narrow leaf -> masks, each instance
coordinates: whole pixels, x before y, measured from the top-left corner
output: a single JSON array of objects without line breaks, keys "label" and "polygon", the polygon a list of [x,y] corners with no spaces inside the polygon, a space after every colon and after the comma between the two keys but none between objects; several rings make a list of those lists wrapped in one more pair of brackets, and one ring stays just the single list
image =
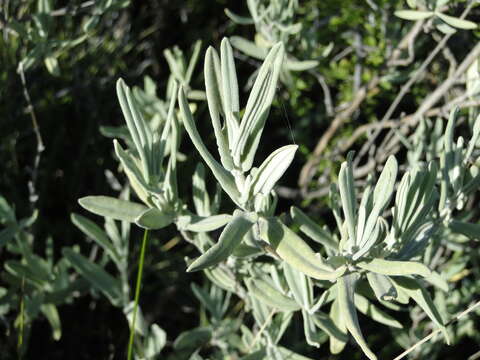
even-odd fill
[{"label": "narrow leaf", "polygon": [[405,277],[397,277],[392,279],[396,287],[401,289],[401,291],[408,295],[411,298],[422,308],[432,321],[436,323],[441,329],[445,329],[444,325],[444,321],[441,316],[427,291],[419,282],[414,279]]},{"label": "narrow leaf", "polygon": [[338,295],[339,309],[344,317],[345,323],[348,330],[352,335],[367,357],[372,360],[378,359],[368,346],[362,334],[358,320],[357,314],[354,301],[354,297],[356,284],[359,279],[359,275],[355,273],[351,273],[342,277],[337,280],[338,288]]},{"label": "narrow leaf", "polygon": [[106,272],[103,268],[96,264],[91,262],[82,255],[75,252],[69,248],[64,248],[62,251],[63,254],[79,274],[89,281],[94,287],[105,295],[114,306],[120,304],[122,296],[121,285],[119,281]]},{"label": "narrow leaf", "polygon": [[160,229],[169,225],[173,222],[174,218],[174,214],[170,212],[166,211],[162,211],[156,208],[150,208],[145,211],[141,214],[135,219],[135,223],[139,226],[145,229]]},{"label": "narrow leaf", "polygon": [[338,297],[332,304],[330,311],[330,317],[333,323],[339,330],[343,334],[345,334],[345,338],[333,336],[330,336],[329,341],[330,339],[330,352],[333,354],[338,354],[342,352],[347,343],[348,339],[346,335],[347,331],[347,327],[345,321],[345,315],[341,312]]},{"label": "narrow leaf", "polygon": [[252,88],[240,126],[240,131],[239,136],[232,153],[236,163],[241,162],[243,171],[250,171],[259,142],[276,90],[277,83],[284,55],[284,48],[282,43],[278,43],[271,49],[264,62],[259,70],[258,75]]},{"label": "narrow leaf", "polygon": [[138,216],[144,213],[148,208],[144,205],[114,198],[105,196],[87,196],[79,199],[79,204],[85,209],[93,213],[101,216],[108,217],[118,220],[121,220],[134,223]]},{"label": "narrow leaf", "polygon": [[300,225],[300,229],[303,233],[332,251],[338,251],[338,244],[327,231],[324,230],[302,211],[299,208],[292,206],[290,212],[293,219],[296,223]]},{"label": "narrow leaf", "polygon": [[399,10],[394,13],[397,17],[407,20],[412,20],[414,21],[419,20],[426,19],[434,15],[434,12],[430,11],[426,11],[408,10]]},{"label": "narrow leaf", "polygon": [[183,117],[185,128],[189,134],[190,138],[204,160],[210,168],[215,177],[225,191],[231,198],[236,203],[240,197],[240,194],[235,184],[233,176],[218,163],[209,152],[202,140],[195,124],[186,99],[183,89],[179,89],[179,106]]},{"label": "narrow leaf", "polygon": [[254,20],[252,19],[253,18],[240,16],[234,13],[227,8],[227,9],[224,10],[226,15],[233,21],[238,24],[245,25],[249,25],[254,24]]},{"label": "narrow leaf", "polygon": [[92,221],[87,218],[82,216],[78,214],[71,214],[71,219],[72,223],[76,226],[85,234],[91,239],[95,241],[106,252],[113,260],[119,261],[120,258],[117,251],[112,243],[108,238],[105,232],[97,225]]},{"label": "narrow leaf", "polygon": [[389,278],[385,275],[379,274],[372,272],[367,272],[367,278],[368,282],[374,292],[375,296],[380,300],[383,301],[383,300],[387,301],[395,299],[397,297],[397,293],[395,288],[393,284]]},{"label": "narrow leaf", "polygon": [[454,17],[438,12],[437,11],[436,16],[437,16],[446,23],[451,26],[455,28],[467,30],[477,29],[477,25],[474,22]]},{"label": "narrow leaf", "polygon": [[295,311],[300,309],[300,307],[295,301],[288,297],[284,295],[267,282],[259,278],[247,278],[245,282],[250,293],[263,303],[271,307],[278,309],[282,311]]},{"label": "narrow leaf", "polygon": [[316,68],[319,64],[320,63],[316,60],[307,60],[301,61],[289,59],[286,62],[286,66],[288,70],[295,71],[299,71],[299,72],[308,70]]},{"label": "narrow leaf", "polygon": [[259,193],[265,195],[269,195],[274,186],[290,165],[298,148],[298,145],[288,145],[280,148],[275,151],[266,159],[255,173],[253,177],[251,185],[252,191],[252,197]]},{"label": "narrow leaf", "polygon": [[177,221],[177,225],[179,229],[188,231],[197,232],[207,232],[215,230],[224,226],[232,219],[232,216],[227,214],[220,214],[206,217],[202,217],[193,215],[188,215],[180,216]]},{"label": "narrow leaf", "polygon": [[217,243],[209,249],[192,263],[186,271],[190,272],[202,270],[215,265],[227,259],[229,256],[241,242],[244,236],[250,229],[253,226],[254,222],[247,214],[239,212],[235,215],[230,223],[223,230]]},{"label": "narrow leaf", "polygon": [[213,127],[222,165],[228,170],[233,169],[233,160],[230,154],[227,140],[222,130],[220,115],[223,111],[222,90],[222,79],[220,61],[217,52],[211,47],[209,47],[206,53],[204,66],[204,70],[206,93],[208,106]]},{"label": "narrow leaf", "polygon": [[388,314],[384,312],[374,305],[364,297],[355,293],[355,305],[358,310],[362,313],[368,316],[374,320],[385,325],[399,329],[403,328],[402,324]]},{"label": "narrow leaf", "polygon": [[260,47],[253,42],[246,39],[238,36],[234,36],[230,38],[231,45],[236,48],[248,56],[261,60],[265,59],[268,53],[266,49]]},{"label": "narrow leaf", "polygon": [[350,153],[347,162],[342,163],[341,168],[339,173],[338,184],[344,215],[346,220],[349,237],[352,246],[356,246],[356,196],[355,192],[354,183],[353,173],[351,161],[352,153]]},{"label": "narrow leaf", "polygon": [[320,256],[317,256],[312,250],[301,238],[275,218],[260,219],[260,236],[269,243],[275,254],[294,268],[313,278],[321,280],[333,280],[339,277],[346,271],[346,267],[342,266],[335,270],[328,265],[324,263]]},{"label": "narrow leaf", "polygon": [[428,267],[421,263],[412,261],[403,261],[389,260],[376,258],[369,261],[365,261],[357,263],[356,265],[361,268],[370,271],[380,274],[391,276],[396,276],[416,274],[425,277],[431,276],[431,272]]}]

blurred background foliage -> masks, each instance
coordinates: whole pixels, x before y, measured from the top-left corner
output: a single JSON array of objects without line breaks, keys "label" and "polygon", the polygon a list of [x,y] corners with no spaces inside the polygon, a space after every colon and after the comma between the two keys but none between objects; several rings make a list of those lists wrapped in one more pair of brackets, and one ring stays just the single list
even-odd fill
[{"label": "blurred background foliage", "polygon": [[[165,91],[170,72],[164,50],[176,46],[189,55],[195,42],[202,39],[200,59],[191,81],[192,88],[203,90],[203,53],[209,45],[218,46],[223,36],[242,37],[268,49],[268,29],[235,23],[235,16],[249,17],[248,7],[241,1],[100,0],[96,1],[3,0],[0,4],[0,191],[4,212],[19,219],[36,218],[19,225],[10,215],[1,217],[2,231],[11,227],[13,234],[2,232],[0,259],[7,269],[9,261],[30,261],[32,254],[49,254],[53,282],[72,275],[74,270],[60,264],[63,247],[78,247],[93,260],[97,250],[70,222],[69,213],[79,212],[77,199],[88,194],[117,194],[120,189],[114,176],[119,165],[113,156],[111,139],[101,134],[100,127],[119,127],[123,121],[115,93],[115,82],[120,76],[130,84],[143,88],[146,75],[152,80],[160,97]],[[357,129],[383,119],[399,92],[445,35],[429,20],[407,21],[394,16],[394,11],[409,7],[404,0],[301,0],[291,24],[301,24],[298,32],[284,38],[287,53],[299,61],[313,61],[315,65],[303,71],[286,70],[282,77],[260,153],[269,153],[280,143],[293,141],[300,145],[300,151],[278,190],[280,197],[278,211],[286,211],[291,204],[306,206],[321,223],[333,223],[333,217],[321,217],[330,181],[334,180],[347,149],[360,150],[372,133],[365,131],[349,143]],[[62,324],[61,337],[53,338],[50,328],[52,320],[46,316],[30,323],[29,347],[22,351],[25,358],[74,359],[123,358],[128,337],[128,326],[122,313],[78,278],[76,285],[63,300],[56,304]],[[158,324],[167,332],[167,355],[175,338],[184,331],[209,322],[207,310],[192,295],[191,282],[204,283],[203,276],[185,273],[185,256],[195,257],[195,247],[184,242],[172,228],[153,234],[145,265],[142,310],[148,322]],[[458,30],[425,69],[385,121],[415,113],[426,97],[457,70],[459,65],[478,42],[479,30]],[[16,272],[2,269],[1,290],[13,286],[15,295],[0,298],[1,359],[17,358],[18,338],[15,326],[24,299],[51,294],[55,290],[16,284],[8,275]],[[479,316],[458,330],[459,337],[454,347],[445,347],[442,342],[427,344],[417,358],[450,358],[459,351],[474,350],[479,341]],[[460,275],[452,293],[443,300],[453,313],[463,310],[480,289],[478,269]],[[394,343],[370,320],[362,317],[364,332],[371,335],[373,348],[382,348],[380,358],[390,358],[401,351],[402,343]],[[199,158],[189,141],[184,141],[180,149],[190,160],[179,164],[179,174],[189,174],[181,184],[180,194],[191,194],[190,177]],[[249,77],[262,61],[239,49],[235,52],[241,89],[249,87]],[[467,8],[469,21],[480,21],[480,12],[474,1],[441,1],[440,5],[449,15],[459,17]],[[306,347],[297,327],[291,327],[287,342],[290,348],[316,359],[330,359],[328,352]],[[196,124],[212,146],[215,140],[208,127],[208,110],[204,102],[197,102]],[[141,233],[132,228],[129,275],[133,282]],[[463,96],[457,88],[443,94],[441,107],[426,109],[443,118],[450,100]],[[451,276],[478,264],[478,258],[456,248],[455,264],[469,263]],[[5,248],[7,235],[29,249]],[[361,352],[347,351],[339,358],[361,359]],[[330,134],[319,150],[318,141],[326,134]],[[229,315],[239,315],[238,309],[233,305]],[[423,8],[431,2],[418,1],[416,6]],[[400,320],[409,321],[409,313],[403,313]],[[478,242],[472,244],[472,253],[478,246]],[[31,321],[39,311],[32,310]],[[421,322],[422,316],[417,314],[415,321]],[[472,217],[478,220],[478,210]],[[421,325],[415,331],[424,331]]]}]

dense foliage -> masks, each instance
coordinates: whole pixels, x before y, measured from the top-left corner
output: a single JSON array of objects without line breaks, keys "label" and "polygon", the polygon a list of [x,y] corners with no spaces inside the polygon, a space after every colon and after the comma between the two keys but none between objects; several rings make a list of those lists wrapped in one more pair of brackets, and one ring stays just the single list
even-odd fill
[{"label": "dense foliage", "polygon": [[452,0],[364,1],[338,0],[159,1],[132,2],[128,0],[76,1],[0,2],[0,59],[1,171],[0,178],[0,313],[2,334],[1,359],[28,358],[71,359],[112,358],[161,359],[329,359],[451,358],[459,351],[469,359],[479,358],[480,218],[478,207],[480,180],[480,51],[477,1]]}]

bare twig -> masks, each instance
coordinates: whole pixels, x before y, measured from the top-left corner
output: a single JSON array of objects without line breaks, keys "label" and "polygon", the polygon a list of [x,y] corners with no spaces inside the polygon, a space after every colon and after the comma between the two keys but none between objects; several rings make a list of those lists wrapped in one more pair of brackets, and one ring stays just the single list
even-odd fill
[{"label": "bare twig", "polygon": [[[436,329],[431,333],[418,342],[408,349],[395,358],[394,360],[398,360],[402,359],[407,355],[417,348],[421,345],[428,341],[436,335],[442,331],[442,329]],[[475,310],[476,308],[480,307],[480,300],[473,305],[471,306],[466,310],[456,316],[448,322],[445,326],[451,325],[452,324],[458,321],[463,317],[467,315],[471,312]]]},{"label": "bare twig", "polygon": [[329,116],[333,116],[334,112],[332,99],[330,90],[326,82],[324,77],[322,75],[315,71],[312,70],[308,72],[311,73],[317,80],[322,89],[324,96],[324,103],[326,110],[327,115]]},{"label": "bare twig", "polygon": [[[384,115],[380,122],[382,123],[389,120],[403,98],[410,90],[414,83],[418,81],[436,56],[445,46],[447,42],[453,34],[451,33],[445,35],[421,65],[404,85]],[[381,128],[378,128],[368,141],[363,145],[354,162],[354,166],[357,166],[359,162],[377,138],[381,131]],[[461,15],[461,19],[465,18],[470,11],[474,3],[472,0]]]},{"label": "bare twig", "polygon": [[36,115],[27,86],[25,75],[22,62],[21,61],[18,67],[18,72],[20,76],[23,88],[23,93],[26,101],[28,105],[27,109],[30,115],[32,122],[33,130],[35,134],[37,143],[36,153],[34,159],[30,182],[28,182],[29,194],[29,198],[32,208],[38,199],[38,195],[36,189],[36,182],[38,174],[38,171],[42,153],[45,149],[39,126]]},{"label": "bare twig", "polygon": [[[335,116],[329,127],[318,142],[313,152],[311,159],[305,164],[301,170],[299,178],[299,184],[305,193],[305,187],[308,183],[313,175],[314,167],[318,164],[320,156],[336,132],[347,119],[351,117],[354,112],[358,109],[365,99],[369,91],[375,88],[380,83],[380,77],[376,76],[371,81],[359,89],[354,98],[348,106]],[[393,51],[389,60],[387,60],[387,64],[390,64],[401,56],[404,49],[409,47],[420,32],[423,21],[417,21],[414,25],[402,39],[394,51]],[[348,48],[350,52],[354,49]]]},{"label": "bare twig", "polygon": [[[408,117],[403,117],[402,122],[403,128],[401,132],[405,134],[408,132],[408,128],[415,125],[427,112],[431,107],[437,103],[440,99],[455,83],[460,76],[465,73],[468,68],[480,55],[480,43],[478,43],[469,53],[458,67],[454,74],[446,80],[433,91],[422,103],[414,114]],[[389,141],[385,148],[381,146],[384,151],[382,151],[382,158],[385,158],[390,151],[399,141],[398,137],[391,136],[390,138],[386,138],[384,142],[386,145],[388,140]]]}]

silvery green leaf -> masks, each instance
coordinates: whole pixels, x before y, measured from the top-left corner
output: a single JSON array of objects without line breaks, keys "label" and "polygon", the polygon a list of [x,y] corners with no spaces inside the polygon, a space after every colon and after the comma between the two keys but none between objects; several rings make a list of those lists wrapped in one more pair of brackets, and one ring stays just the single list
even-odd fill
[{"label": "silvery green leaf", "polygon": [[379,274],[372,272],[367,272],[367,279],[369,284],[374,292],[375,296],[380,300],[383,301],[383,300],[387,301],[395,299],[397,297],[397,293],[395,288],[393,284],[389,278],[385,275]]},{"label": "silvery green leaf", "polygon": [[295,311],[300,309],[300,307],[295,301],[279,292],[278,290],[267,282],[259,278],[247,278],[245,282],[250,294],[254,296],[263,303],[271,307],[278,309],[282,311]]},{"label": "silvery green leaf", "polygon": [[205,290],[194,283],[191,283],[191,289],[195,296],[206,309],[213,315],[217,318],[221,319],[222,315],[223,315],[220,308],[222,304],[214,298]]},{"label": "silvery green leaf", "polygon": [[114,261],[118,262],[120,261],[120,257],[117,251],[112,243],[108,238],[104,231],[92,221],[87,218],[82,216],[78,214],[71,214],[71,219],[72,223],[76,226],[85,234],[91,239],[95,241],[99,246],[103,248]]},{"label": "silvery green leaf", "polygon": [[308,345],[313,346],[319,348],[321,344],[320,345],[319,339],[320,341],[320,335],[316,328],[313,318],[314,317],[304,310],[302,310],[303,323],[305,339]]},{"label": "silvery green leaf", "polygon": [[255,222],[247,213],[237,212],[227,226],[223,230],[217,243],[209,249],[192,263],[187,270],[189,272],[201,270],[215,265],[227,259],[228,257],[240,243],[247,232],[248,232]]},{"label": "silvery green leaf", "polygon": [[149,199],[148,186],[141,172],[138,168],[133,156],[124,151],[116,139],[115,138],[114,145],[115,153],[120,161],[127,176],[130,184],[139,198],[146,204],[151,204]]},{"label": "silvery green leaf", "polygon": [[207,216],[211,215],[210,206],[210,199],[206,188],[205,177],[205,169],[203,163],[198,163],[194,172],[192,182],[193,187],[192,189],[193,197],[193,201],[197,214],[201,216]]},{"label": "silvery green leaf", "polygon": [[130,179],[134,180],[143,187],[145,188],[145,193],[147,188],[147,184],[140,169],[138,167],[136,161],[133,156],[125,151],[117,140],[118,139],[113,139],[114,146],[114,150],[123,167],[125,172],[126,172]]},{"label": "silvery green leaf", "polygon": [[116,279],[106,272],[103,268],[96,264],[91,262],[86,258],[80,254],[77,253],[70,248],[64,248],[62,251],[63,254],[78,273],[90,282],[96,289],[104,294],[115,307],[121,303],[122,295],[121,285],[120,281]]},{"label": "silvery green leaf", "polygon": [[313,278],[321,280],[333,280],[339,277],[346,271],[346,267],[342,266],[334,270],[321,259],[321,257],[316,255],[312,250],[301,238],[275,218],[263,219],[260,219],[260,234],[261,238],[268,242],[275,254],[294,268]]},{"label": "silvery green leaf", "polygon": [[376,360],[377,358],[375,354],[369,348],[362,334],[358,320],[354,298],[356,284],[360,277],[357,273],[353,273],[340,277],[337,281],[338,299],[339,309],[344,318],[345,324],[348,330],[352,335],[367,357],[372,360]]},{"label": "silvery green leaf", "polygon": [[135,222],[138,217],[145,212],[148,208],[141,204],[106,196],[87,196],[79,199],[79,204],[85,209],[93,213],[101,216],[108,217],[118,220],[121,220],[129,222]]},{"label": "silvery green leaf", "polygon": [[[375,244],[376,238],[373,233],[377,232],[377,237],[383,224],[380,217],[386,207],[389,203],[393,193],[398,169],[398,165],[394,156],[390,156],[388,159],[376,185],[373,194],[373,208],[370,212],[364,227],[358,227],[363,233],[357,232],[357,244],[360,250],[354,257],[354,261],[369,251],[370,248]],[[385,230],[389,227],[388,226],[384,226]],[[359,214],[359,224],[360,222],[360,212]]]},{"label": "silvery green leaf", "polygon": [[40,310],[44,315],[47,319],[52,329],[53,337],[53,339],[57,341],[60,340],[62,334],[61,323],[59,315],[56,307],[54,304],[48,303],[50,304],[43,304],[40,306]]},{"label": "silvery green leaf", "polygon": [[458,31],[457,30],[446,23],[438,19],[434,19],[433,23],[436,29],[442,33],[448,35],[454,34]]},{"label": "silvery green leaf", "polygon": [[407,20],[413,20],[413,21],[425,19],[432,17],[435,13],[431,11],[408,10],[399,10],[394,13],[397,17]]},{"label": "silvery green leaf", "polygon": [[[178,83],[174,80],[166,120],[160,138],[154,144],[154,151],[152,148],[153,162],[152,166],[155,168],[154,174],[160,174],[163,161],[166,153],[170,150],[170,158],[176,159],[176,154],[178,146],[178,125],[175,112],[175,105],[177,100],[178,88]],[[167,150],[167,144],[170,140],[170,149]]]},{"label": "silvery green leaf", "polygon": [[[322,312],[318,311],[313,316],[313,320],[316,326],[317,326],[330,336],[330,338],[333,337],[343,342],[347,342],[348,338],[346,328],[341,331],[335,324],[331,317]],[[332,303],[332,307],[334,306]]]},{"label": "silvery green leaf", "polygon": [[[368,235],[365,241],[360,244],[360,250],[354,253],[352,257],[353,260],[357,260],[367,254],[371,249],[378,241],[380,239],[384,238],[388,231],[388,224],[384,218],[378,215],[375,226],[372,231]],[[369,225],[369,221],[375,213],[372,211],[367,222],[367,226]],[[366,227],[366,230],[369,231],[369,227]]]},{"label": "silvery green leaf", "polygon": [[289,288],[294,298],[299,305],[304,309],[310,309],[313,301],[313,288],[311,283],[305,275],[301,272],[295,269],[291,266],[285,262],[283,263],[284,275],[286,280]]},{"label": "silvery green leaf", "polygon": [[254,20],[252,19],[253,18],[240,16],[234,13],[227,8],[224,10],[226,15],[233,21],[238,24],[245,25],[249,25],[254,24]]},{"label": "silvery green leaf", "polygon": [[355,293],[355,307],[362,313],[368,316],[372,319],[378,322],[388,326],[401,329],[404,326],[400,323],[391,316],[384,312],[367,300],[368,299]]},{"label": "silvery green leaf", "polygon": [[238,84],[232,48],[227,38],[224,38],[221,43],[220,59],[222,79],[222,97],[224,108],[224,112],[230,149],[232,149],[234,143],[238,137],[239,125],[237,117],[240,109],[239,106],[239,99]]},{"label": "silvery green leaf", "polygon": [[134,301],[131,301],[125,305],[123,309],[123,312],[127,320],[128,324],[130,328],[134,327],[136,333],[140,334],[142,336],[146,336],[148,330],[146,322],[142,311],[140,307],[138,307],[135,322],[133,325],[133,316],[135,305]]},{"label": "silvery green leaf", "polygon": [[343,351],[344,347],[345,347],[348,340],[347,333],[347,328],[344,317],[340,308],[338,297],[332,304],[330,311],[330,317],[333,323],[339,330],[341,334],[345,334],[345,338],[334,336],[329,336],[330,344],[330,352],[333,354],[338,354]]},{"label": "silvery green leaf", "polygon": [[215,215],[204,217],[193,215],[187,215],[179,216],[177,221],[177,225],[179,229],[188,231],[197,232],[207,232],[215,230],[224,226],[232,219],[232,216],[227,214],[221,214],[219,215]]},{"label": "silvery green leaf", "polygon": [[290,59],[287,59],[286,63],[286,67],[288,70],[295,71],[300,71],[298,72],[309,70],[315,68],[320,64],[317,60],[306,60],[302,61]]},{"label": "silvery green leaf", "polygon": [[430,276],[425,278],[426,281],[440,289],[445,292],[449,292],[449,286],[447,280],[440,274],[434,271],[433,270]]},{"label": "silvery green leaf", "polygon": [[[105,226],[104,224],[105,231],[117,250],[120,249],[123,251],[126,246],[127,243],[129,238],[129,234],[120,234],[119,230],[116,225],[115,220],[112,219],[107,217],[106,219],[105,217]],[[122,222],[122,229],[124,223],[128,224],[128,230],[130,227],[130,223],[124,222]]]},{"label": "silvery green leaf", "polygon": [[217,180],[233,201],[236,202],[240,199],[240,194],[236,186],[233,176],[216,161],[205,146],[199,134],[187,103],[183,89],[181,87],[179,94],[179,105],[183,118],[185,127],[193,143],[200,154],[211,170]]},{"label": "silvery green leaf", "polygon": [[150,176],[151,156],[152,141],[153,141],[151,130],[146,123],[136,106],[135,100],[133,98],[130,89],[121,78],[117,82],[117,95],[131,136],[134,142],[136,149],[140,156],[143,167],[144,177],[146,181],[149,181]]},{"label": "silvery green leaf", "polygon": [[478,25],[471,21],[465,20],[455,17],[450,16],[436,11],[435,15],[449,25],[455,28],[461,29],[468,30],[476,29]]},{"label": "silvery green leaf", "polygon": [[445,131],[444,140],[444,146],[445,150],[447,153],[451,153],[453,151],[454,147],[454,131],[459,110],[458,106],[451,110]]},{"label": "silvery green leaf", "polygon": [[210,47],[207,50],[205,57],[204,70],[206,93],[208,106],[210,115],[221,160],[222,165],[228,170],[233,169],[233,160],[231,156],[227,140],[222,129],[220,118],[220,114],[223,113],[222,78],[220,60],[217,53],[214,48]]},{"label": "silvery green leaf", "polygon": [[234,159],[237,163],[241,163],[242,171],[248,171],[252,166],[253,161],[259,142],[270,108],[276,89],[278,78],[283,60],[284,52],[284,48],[282,43],[278,43],[272,47],[264,62],[259,70],[258,74],[249,96],[244,114],[240,126],[238,139],[234,145],[232,154]]},{"label": "silvery green leaf", "polygon": [[178,81],[183,84],[185,84],[184,71],[184,67],[179,60],[178,62],[177,60],[173,54],[171,49],[165,49],[163,53],[167,62],[168,65],[171,73],[177,81]]},{"label": "silvery green leaf", "polygon": [[165,177],[162,189],[165,197],[166,202],[170,204],[175,203],[178,199],[177,172],[177,152],[179,144],[179,128],[178,121],[175,115],[172,120],[170,143],[171,148],[170,151],[170,156],[168,160],[167,169],[165,173]]},{"label": "silvery green leaf", "polygon": [[163,211],[156,208],[150,208],[142,213],[135,219],[135,223],[140,227],[147,229],[160,229],[169,225],[174,221],[174,214],[168,211]]},{"label": "silvery green leaf", "polygon": [[227,291],[233,292],[237,291],[239,287],[234,278],[233,278],[223,270],[218,268],[212,268],[204,271],[206,275],[214,284]]},{"label": "silvery green leaf", "polygon": [[445,335],[445,330],[444,321],[441,316],[427,291],[419,282],[414,279],[405,277],[396,277],[391,279],[396,286],[398,293],[402,292],[406,294],[416,302],[425,312],[431,320],[437,324],[442,330]]},{"label": "silvery green leaf", "polygon": [[191,80],[196,63],[197,63],[201,48],[202,44],[202,40],[198,40],[194,43],[193,50],[185,75],[185,80],[186,84],[189,84]]},{"label": "silvery green leaf", "polygon": [[300,225],[300,230],[306,235],[312,239],[335,252],[338,251],[338,244],[327,231],[323,229],[310,218],[302,211],[299,208],[292,206],[290,210],[290,214],[295,222]]},{"label": "silvery green leaf", "polygon": [[428,225],[429,221],[428,214],[433,204],[436,197],[435,184],[437,176],[437,167],[435,161],[429,164],[428,171],[417,169],[405,173],[398,188],[395,203],[393,228],[402,243],[406,246],[412,246],[416,238],[420,241],[422,231],[428,237]]},{"label": "silvery green leaf", "polygon": [[382,212],[388,204],[393,193],[397,174],[398,170],[398,165],[395,157],[392,154],[388,159],[374,189],[373,201],[374,207],[380,208]]},{"label": "silvery green leaf", "polygon": [[288,145],[280,148],[270,154],[255,173],[252,178],[251,186],[252,196],[254,196],[259,193],[265,195],[269,195],[274,186],[290,165],[298,148],[298,145]]},{"label": "silvery green leaf", "polygon": [[342,163],[338,179],[338,184],[344,215],[346,220],[349,237],[352,247],[356,245],[356,195],[355,191],[353,173],[351,161],[352,160],[353,152],[348,154],[347,162]]},{"label": "silvery green leaf", "polygon": [[358,262],[356,266],[369,271],[384,275],[393,276],[398,276],[415,274],[420,276],[427,277],[431,275],[431,271],[428,267],[421,263],[412,261],[405,261],[389,260],[378,258],[367,261]]},{"label": "silvery green leaf", "polygon": [[193,349],[191,350],[197,349],[209,342],[212,337],[212,329],[209,327],[199,327],[181,333],[175,340],[172,347],[176,350],[189,349]]},{"label": "silvery green leaf", "polygon": [[158,355],[165,346],[167,341],[167,337],[165,331],[156,324],[151,324],[150,328],[146,342],[145,351],[145,356],[148,358],[153,358]]},{"label": "silvery green leaf", "polygon": [[480,224],[469,223],[460,221],[458,220],[452,220],[448,225],[451,230],[456,233],[462,234],[472,239],[476,239],[479,240],[480,238]]},{"label": "silvery green leaf", "polygon": [[246,55],[260,60],[264,60],[268,53],[266,49],[260,47],[253,42],[246,39],[238,36],[234,36],[230,38],[231,45]]},{"label": "silvery green leaf", "polygon": [[318,299],[308,311],[311,315],[315,313],[324,305],[330,302],[334,301],[337,295],[337,285],[333,283],[328,289],[324,291]]}]

